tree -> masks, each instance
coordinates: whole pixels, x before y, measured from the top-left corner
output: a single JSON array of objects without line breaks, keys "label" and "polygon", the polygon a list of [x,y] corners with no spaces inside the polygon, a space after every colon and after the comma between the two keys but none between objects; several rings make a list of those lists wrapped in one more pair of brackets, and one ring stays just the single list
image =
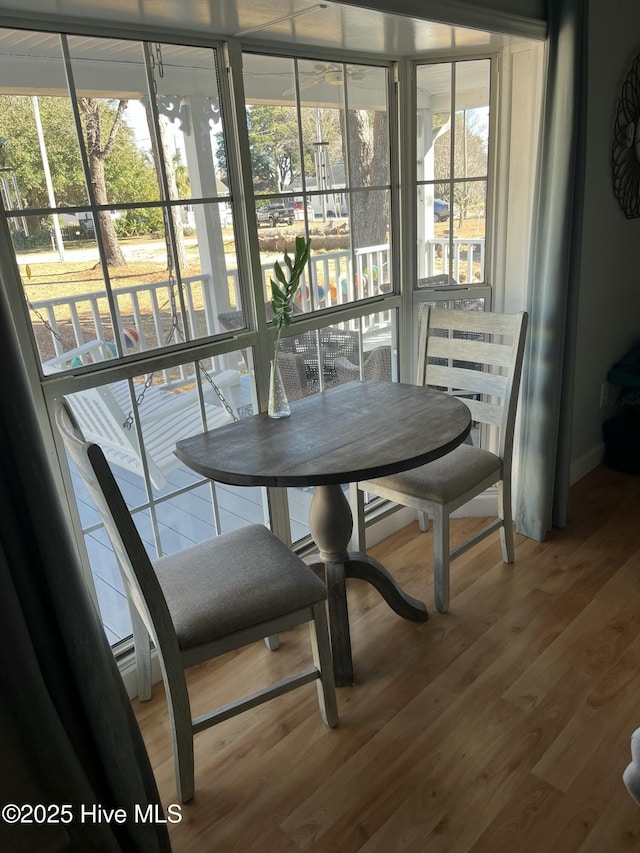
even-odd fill
[{"label": "tree", "polygon": [[[0,135],[7,139],[3,149],[5,160],[4,166],[15,176],[22,203],[25,208],[45,208],[50,206],[43,168],[31,96],[0,96]],[[38,103],[57,206],[84,206],[89,202],[80,151],[76,141],[76,128],[69,98],[38,96]],[[150,201],[159,197],[158,183],[153,165],[147,154],[137,147],[133,131],[124,121],[119,121],[109,154],[103,161],[104,175],[109,204]],[[102,124],[114,123],[117,111],[117,102],[100,101],[99,111]],[[42,227],[43,217],[33,217],[28,218],[30,225],[35,231]]]},{"label": "tree", "polygon": [[[153,114],[150,101],[145,99],[145,111],[152,147],[152,154],[157,174],[161,174],[161,161],[164,165],[168,190],[170,199],[174,200],[184,197],[189,198],[190,190],[188,183],[188,174],[182,173],[184,196],[179,195],[176,167],[177,157],[172,156],[169,150],[168,139],[168,127],[169,121],[165,116],[159,115],[160,141],[159,151],[155,141],[155,135],[153,131]],[[189,266],[184,239],[184,229],[179,209],[173,205],[170,209],[175,238],[177,261],[182,270],[186,270]],[[164,223],[165,239],[168,239],[168,224]],[[173,259],[169,257],[169,246],[167,246],[167,263],[171,264]]]},{"label": "tree", "polygon": [[[281,191],[300,178],[299,131],[297,114],[294,108],[268,105],[252,105],[247,108],[247,118],[254,185],[257,191]],[[388,138],[388,120],[386,111],[351,110],[347,114],[346,131],[349,135],[350,167],[350,183],[354,187],[385,186],[389,184]],[[339,108],[301,106],[301,112],[304,166],[307,176],[315,175],[315,142],[322,141],[327,143],[330,162],[334,164],[345,161],[344,142],[343,111]],[[388,193],[375,192],[355,193],[351,196],[351,226],[355,245],[362,246],[385,243],[388,239]],[[221,169],[226,172],[226,157],[223,138],[219,134],[217,142],[216,159]]]},{"label": "tree", "polygon": [[463,181],[457,181],[453,186],[453,209],[457,212],[459,225],[467,214],[470,207],[475,204],[484,204],[486,192],[487,156],[487,142],[486,127],[480,115],[474,110],[464,110],[456,113],[454,127],[453,177],[451,173],[451,129],[450,124],[437,138],[434,148],[434,177],[436,181],[448,181],[451,177],[470,179]]},{"label": "tree", "polygon": [[[246,110],[253,181],[257,191],[285,191],[301,176],[299,131],[297,111],[292,107],[265,105],[249,105]],[[308,176],[315,173],[314,142],[319,141],[317,128],[319,123],[321,139],[329,144],[329,156],[332,163],[342,162],[344,158],[342,140],[340,109],[301,106],[300,112],[305,170]],[[216,160],[219,168],[224,175],[228,172],[223,134],[218,134],[216,140]]]},{"label": "tree", "polygon": [[[4,166],[10,169],[16,178],[23,205],[28,208],[40,208],[50,206],[44,175],[31,97],[7,95],[0,97],[0,134],[7,139],[4,148]],[[86,188],[79,151],[72,143],[76,135],[72,112],[67,99],[41,97],[39,101],[39,109],[47,147],[47,154],[53,178],[57,203],[65,205],[78,205],[87,203]]]},{"label": "tree", "polygon": [[285,189],[300,172],[300,166],[297,112],[294,107],[274,106],[254,106],[247,109],[247,119],[250,147],[252,154],[252,163],[257,169],[254,173],[254,179],[257,177],[268,182],[270,188],[279,192]]},{"label": "tree", "polygon": [[[253,181],[257,191],[282,191],[300,174],[297,114],[293,107],[262,105],[249,105],[246,110],[247,124]],[[216,146],[215,155],[218,168],[223,175],[229,174],[223,133],[221,133],[216,135]]]},{"label": "tree", "polygon": [[[128,104],[128,99],[120,99],[114,115],[111,118],[111,126],[104,140],[102,128],[101,100],[94,98],[84,98],[78,98],[78,105],[84,120],[84,128],[86,137],[88,162],[91,181],[95,200],[98,205],[105,205],[109,203],[105,179],[105,161],[114,146],[117,132],[122,122],[122,116]],[[114,223],[109,210],[100,210],[96,213],[102,236],[107,266],[119,267],[127,264],[118,240]]]}]

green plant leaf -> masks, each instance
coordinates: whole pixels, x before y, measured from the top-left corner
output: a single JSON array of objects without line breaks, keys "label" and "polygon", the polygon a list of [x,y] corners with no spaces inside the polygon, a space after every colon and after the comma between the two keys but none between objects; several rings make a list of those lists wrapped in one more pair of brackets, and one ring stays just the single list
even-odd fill
[{"label": "green plant leaf", "polygon": [[272,294],[271,304],[273,316],[273,324],[277,331],[276,342],[276,357],[282,330],[292,322],[293,316],[293,300],[300,285],[300,280],[308,261],[310,250],[310,242],[305,237],[297,236],[295,242],[295,249],[293,259],[285,249],[283,257],[286,273],[279,261],[274,261],[274,271],[277,281],[270,279]]},{"label": "green plant leaf", "polygon": [[282,268],[277,260],[274,264],[274,271],[276,275],[276,278],[286,286],[289,283]]}]

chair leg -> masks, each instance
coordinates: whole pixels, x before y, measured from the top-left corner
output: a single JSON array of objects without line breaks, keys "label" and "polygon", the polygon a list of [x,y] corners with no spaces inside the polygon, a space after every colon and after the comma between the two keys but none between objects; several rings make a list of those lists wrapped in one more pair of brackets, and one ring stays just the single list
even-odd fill
[{"label": "chair leg", "polygon": [[150,700],[152,695],[151,648],[149,635],[142,619],[134,605],[129,605],[133,633],[136,667],[138,700],[142,702]]},{"label": "chair leg", "polygon": [[194,755],[192,722],[190,705],[183,669],[172,677],[164,672],[164,682],[172,731],[176,784],[178,799],[183,803],[188,802],[194,796]]},{"label": "chair leg", "polygon": [[503,559],[505,563],[513,563],[515,558],[515,550],[512,511],[511,488],[511,483],[503,480],[498,483],[498,515],[503,521],[503,525],[500,529],[500,536]]},{"label": "chair leg", "polygon": [[310,625],[310,631],[314,662],[320,673],[317,685],[319,705],[322,718],[325,724],[332,728],[338,726],[338,716],[332,656],[329,638],[328,625],[325,601],[312,606],[313,621]]},{"label": "chair leg", "polygon": [[434,504],[433,509],[434,568],[434,595],[436,609],[442,613],[447,613],[449,606],[450,584],[450,530],[449,515],[442,505]]},{"label": "chair leg", "polygon": [[421,532],[428,532],[429,528],[429,517],[427,513],[422,511],[418,511],[418,518],[419,528]]},{"label": "chair leg", "polygon": [[366,541],[364,515],[364,492],[358,488],[357,483],[351,483],[349,487],[349,502],[353,518],[353,528],[350,546],[350,550],[357,552],[366,552]]}]

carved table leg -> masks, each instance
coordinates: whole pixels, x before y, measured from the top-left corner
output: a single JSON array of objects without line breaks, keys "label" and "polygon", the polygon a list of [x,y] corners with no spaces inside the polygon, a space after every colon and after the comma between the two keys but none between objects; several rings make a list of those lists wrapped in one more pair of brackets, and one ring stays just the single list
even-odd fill
[{"label": "carved table leg", "polygon": [[428,617],[425,605],[405,593],[381,564],[363,552],[347,552],[353,526],[353,521],[349,504],[340,485],[326,485],[316,487],[311,504],[309,520],[311,534],[319,551],[319,556],[324,568],[328,594],[329,619],[336,686],[351,686],[354,682],[345,581],[347,577],[358,578],[373,585],[397,614],[413,621],[426,621]]}]

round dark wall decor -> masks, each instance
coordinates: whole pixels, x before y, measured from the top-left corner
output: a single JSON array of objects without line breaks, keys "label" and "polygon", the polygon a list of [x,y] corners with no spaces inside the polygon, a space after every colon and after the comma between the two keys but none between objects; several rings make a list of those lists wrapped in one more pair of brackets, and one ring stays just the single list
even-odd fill
[{"label": "round dark wall decor", "polygon": [[616,115],[612,151],[613,188],[620,205],[628,218],[640,217],[640,55],[634,61],[623,85]]}]

